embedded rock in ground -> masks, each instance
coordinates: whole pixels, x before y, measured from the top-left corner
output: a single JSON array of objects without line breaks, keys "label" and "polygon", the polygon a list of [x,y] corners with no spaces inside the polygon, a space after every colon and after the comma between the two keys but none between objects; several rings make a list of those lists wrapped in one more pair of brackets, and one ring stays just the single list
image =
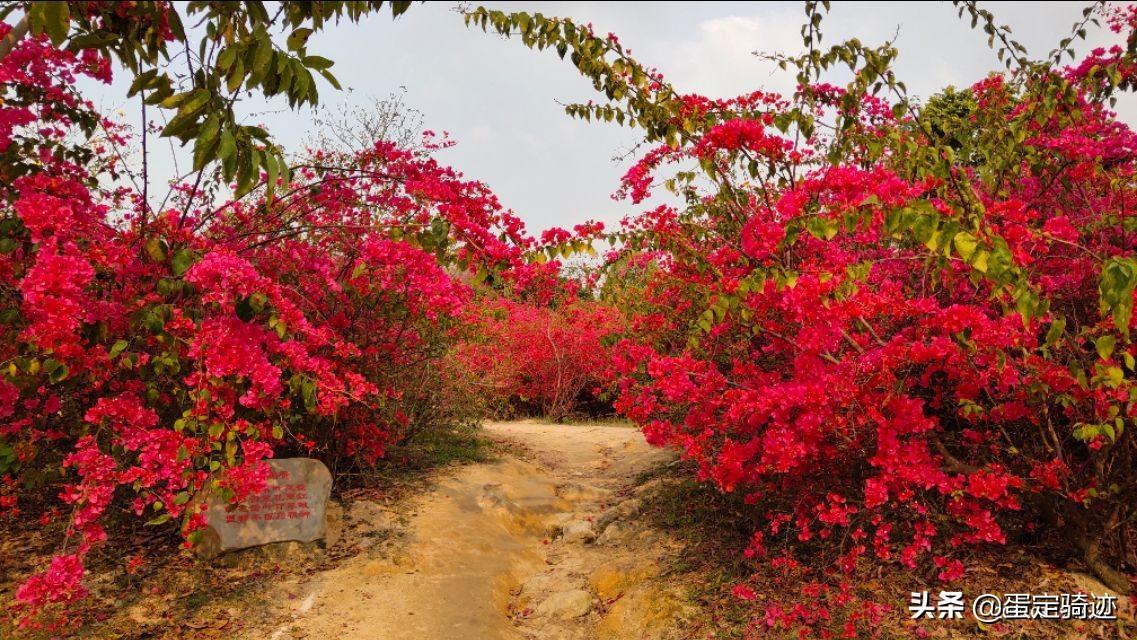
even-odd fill
[{"label": "embedded rock in ground", "polygon": [[586,615],[592,608],[592,596],[586,591],[578,589],[555,593],[541,603],[536,610],[537,615],[565,620],[569,620]]},{"label": "embedded rock in ground", "polygon": [[569,591],[577,588],[577,580],[569,573],[559,569],[554,569],[531,577],[521,584],[517,592],[517,606],[522,609],[530,607],[541,600],[546,594]]},{"label": "embedded rock in ground", "polygon": [[1108,587],[1097,578],[1089,574],[1078,572],[1070,572],[1069,577],[1073,581],[1075,590],[1089,594],[1118,596],[1116,592]]},{"label": "embedded rock in ground", "polygon": [[596,542],[599,544],[607,546],[621,546],[626,533],[626,526],[617,521],[606,526],[598,536]]},{"label": "embedded rock in ground", "polygon": [[589,578],[591,586],[603,602],[611,601],[632,587],[656,577],[661,573],[659,567],[655,562],[648,560],[637,562],[624,560],[608,562],[594,570]]},{"label": "embedded rock in ground", "polygon": [[478,504],[484,509],[488,509],[500,507],[509,508],[510,502],[503,492],[501,483],[486,483],[483,487],[476,499]]},{"label": "embedded rock in ground", "polygon": [[572,520],[572,515],[568,513],[558,513],[546,519],[545,528],[545,534],[548,538],[553,539],[560,537],[563,533],[565,525]]},{"label": "embedded rock in ground", "polygon": [[564,524],[562,534],[565,541],[569,543],[580,543],[585,544],[590,543],[595,540],[596,534],[591,522],[584,520],[571,520]]},{"label": "embedded rock in ground", "polygon": [[555,494],[561,498],[573,502],[595,501],[600,499],[606,495],[605,492],[599,489],[578,483],[564,483],[555,487]]},{"label": "embedded rock in ground", "polygon": [[669,477],[657,477],[646,481],[632,489],[632,492],[636,497],[649,499],[654,496],[658,496],[663,493],[677,486],[679,480]]},{"label": "embedded rock in ground", "polygon": [[572,590],[574,586],[571,576],[564,572],[554,568],[553,570],[535,575],[527,579],[520,587],[520,593],[531,596],[545,592],[552,592]]},{"label": "embedded rock in ground", "polygon": [[140,631],[145,629],[161,627],[169,623],[166,617],[169,610],[168,603],[152,599],[148,599],[139,604],[132,605],[127,611],[127,617],[134,626]]},{"label": "embedded rock in ground", "polygon": [[625,519],[635,515],[641,510],[642,504],[640,499],[632,498],[621,502],[603,512],[597,520],[596,524],[596,528],[599,532],[603,532],[609,525],[619,520]]},{"label": "embedded rock in ground", "polygon": [[626,594],[612,605],[597,627],[597,637],[601,640],[627,640],[645,638],[659,639],[668,637],[682,627],[683,607],[677,598],[671,594],[650,588],[636,588]]}]

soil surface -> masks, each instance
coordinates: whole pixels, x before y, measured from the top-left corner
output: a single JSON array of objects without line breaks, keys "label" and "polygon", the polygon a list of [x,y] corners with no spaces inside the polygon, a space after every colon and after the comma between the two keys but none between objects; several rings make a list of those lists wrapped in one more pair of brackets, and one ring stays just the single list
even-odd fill
[{"label": "soil surface", "polygon": [[634,518],[640,508],[636,478],[670,461],[671,454],[648,446],[637,429],[625,426],[557,425],[528,421],[486,424],[487,434],[508,444],[513,452],[494,461],[457,468],[440,478],[434,489],[416,498],[399,513],[374,503],[357,502],[346,506],[343,536],[380,541],[337,567],[277,586],[280,611],[271,614],[269,626],[251,630],[244,637],[280,640],[311,638],[373,639],[528,638],[574,639],[666,637],[681,630],[688,613],[684,598],[660,580],[680,545]]}]

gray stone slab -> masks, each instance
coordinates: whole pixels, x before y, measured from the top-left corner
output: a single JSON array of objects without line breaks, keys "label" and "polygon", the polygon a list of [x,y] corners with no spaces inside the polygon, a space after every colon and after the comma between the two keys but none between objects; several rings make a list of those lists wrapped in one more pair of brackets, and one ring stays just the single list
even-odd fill
[{"label": "gray stone slab", "polygon": [[318,460],[309,458],[268,459],[270,475],[266,488],[258,495],[250,497],[240,504],[233,505],[211,496],[207,502],[207,528],[198,550],[203,556],[212,557],[223,551],[253,547],[283,541],[311,542],[324,537],[326,532],[326,510],[332,482],[331,474],[325,465]]}]

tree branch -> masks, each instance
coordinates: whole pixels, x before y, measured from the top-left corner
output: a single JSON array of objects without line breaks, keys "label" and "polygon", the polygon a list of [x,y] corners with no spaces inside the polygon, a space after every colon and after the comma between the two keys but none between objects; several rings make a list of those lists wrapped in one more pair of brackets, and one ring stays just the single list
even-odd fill
[{"label": "tree branch", "polygon": [[2,61],[15,47],[29,31],[29,26],[26,14],[21,19],[0,41],[0,61]]}]

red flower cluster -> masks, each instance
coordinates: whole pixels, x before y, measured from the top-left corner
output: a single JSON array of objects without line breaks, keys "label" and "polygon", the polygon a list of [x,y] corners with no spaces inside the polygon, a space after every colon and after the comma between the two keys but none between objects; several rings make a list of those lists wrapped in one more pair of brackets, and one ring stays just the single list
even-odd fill
[{"label": "red flower cluster", "polygon": [[502,411],[512,409],[559,419],[598,399],[611,379],[611,352],[609,339],[622,329],[617,311],[610,306],[583,300],[572,300],[553,306],[538,305],[500,297],[482,300],[468,319],[474,336],[460,346],[457,357],[464,367],[479,376]]}]

